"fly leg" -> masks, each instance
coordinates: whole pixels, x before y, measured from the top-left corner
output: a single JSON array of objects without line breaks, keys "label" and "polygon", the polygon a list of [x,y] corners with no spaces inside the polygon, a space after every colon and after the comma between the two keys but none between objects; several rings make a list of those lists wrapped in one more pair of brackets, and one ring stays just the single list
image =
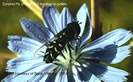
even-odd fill
[{"label": "fly leg", "polygon": [[64,55],[62,51],[60,53],[63,58],[66,59],[66,57]]},{"label": "fly leg", "polygon": [[76,42],[75,50],[76,54],[78,52],[78,48],[80,48],[81,40],[80,38],[82,37],[79,36],[75,38],[75,44]]},{"label": "fly leg", "polygon": [[69,43],[67,44],[70,55],[70,64],[73,59],[74,61],[74,59],[72,55],[72,50],[74,50],[74,49]]}]

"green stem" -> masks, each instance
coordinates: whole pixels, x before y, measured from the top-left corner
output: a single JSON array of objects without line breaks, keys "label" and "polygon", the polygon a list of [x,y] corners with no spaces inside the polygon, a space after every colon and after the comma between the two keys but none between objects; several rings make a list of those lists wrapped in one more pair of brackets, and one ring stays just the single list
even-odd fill
[{"label": "green stem", "polygon": [[26,6],[32,11],[42,20],[42,8],[33,0],[21,0],[22,3],[26,5],[24,6]]},{"label": "green stem", "polygon": [[94,40],[101,36],[102,34],[102,30],[99,24],[99,16],[100,12],[99,14],[100,10],[100,0],[91,0],[91,15],[92,25],[93,29],[92,40]]}]

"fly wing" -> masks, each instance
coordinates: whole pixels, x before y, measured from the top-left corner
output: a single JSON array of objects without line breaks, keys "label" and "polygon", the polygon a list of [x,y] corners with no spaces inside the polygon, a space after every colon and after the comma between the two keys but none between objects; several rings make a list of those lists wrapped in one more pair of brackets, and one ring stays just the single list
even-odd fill
[{"label": "fly wing", "polygon": [[51,42],[59,38],[55,36],[56,37],[53,37],[50,41],[45,43],[39,48],[35,51],[34,55],[37,56],[44,56],[47,49],[50,45]]},{"label": "fly wing", "polygon": [[44,56],[47,49],[47,45],[45,44],[42,45],[42,46],[35,51],[34,55],[37,56]]}]

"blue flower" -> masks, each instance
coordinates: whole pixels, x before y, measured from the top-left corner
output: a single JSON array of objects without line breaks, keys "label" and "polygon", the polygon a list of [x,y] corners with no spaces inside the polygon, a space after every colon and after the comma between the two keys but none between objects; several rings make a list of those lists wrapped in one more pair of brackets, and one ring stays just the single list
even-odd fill
[{"label": "blue flower", "polygon": [[[76,18],[74,19],[67,8],[64,8],[61,14],[58,12],[54,6],[49,6],[48,8],[44,7],[42,15],[44,20],[43,20],[45,27],[42,25],[25,18],[21,19],[20,22],[24,30],[30,37],[31,38],[20,36],[9,36],[8,47],[10,50],[20,55],[19,57],[12,59],[7,62],[7,72],[13,73],[9,75],[2,80],[4,82],[57,82],[101,82],[101,80],[107,82],[122,82],[128,79],[126,77],[128,74],[128,72],[115,68],[101,64],[101,62],[103,62],[111,64],[115,64],[120,62],[130,55],[130,47],[129,45],[123,46],[122,45],[128,41],[132,36],[131,32],[127,30],[123,29],[117,29],[104,35],[92,42],[88,44],[86,43],[90,38],[92,34],[92,30],[90,18],[88,10],[86,4],[83,4],[79,10],[76,15]],[[80,27],[81,30],[79,36],[81,37],[78,43],[77,40],[70,41],[70,45],[74,48],[68,49],[67,45],[62,52],[65,57],[64,59],[60,54],[57,58],[60,61],[55,64],[56,63],[44,63],[46,62],[42,60],[45,54],[39,53],[37,54],[43,54],[41,55],[35,55],[35,52],[44,44],[48,41],[49,41],[58,33],[63,29],[64,29],[66,25],[72,22],[73,21],[77,21],[81,22]],[[47,47],[46,46],[41,48],[44,51],[46,51]],[[88,32],[84,33],[87,26]],[[86,22],[88,22],[89,26],[86,25]],[[70,52],[71,54],[72,57],[70,57]]]}]

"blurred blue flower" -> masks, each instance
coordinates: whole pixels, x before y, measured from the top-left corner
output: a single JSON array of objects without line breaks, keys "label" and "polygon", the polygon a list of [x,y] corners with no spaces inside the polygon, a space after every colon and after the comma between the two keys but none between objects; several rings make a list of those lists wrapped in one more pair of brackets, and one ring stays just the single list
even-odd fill
[{"label": "blurred blue flower", "polygon": [[[111,64],[115,64],[120,62],[129,56],[130,51],[130,47],[129,45],[123,46],[122,45],[128,41],[132,36],[131,32],[124,29],[117,29],[104,35],[92,42],[88,44],[85,43],[90,39],[90,38],[92,34],[92,30],[90,18],[88,10],[86,4],[83,4],[79,10],[76,15],[76,18],[74,19],[67,8],[64,8],[61,14],[58,12],[54,6],[49,6],[48,8],[44,7],[42,15],[44,20],[43,20],[45,27],[42,25],[32,21],[25,18],[21,19],[20,22],[24,30],[31,38],[20,36],[9,36],[8,47],[10,50],[20,55],[19,57],[12,59],[7,62],[7,72],[13,73],[9,75],[2,80],[4,82],[57,82],[101,82],[101,80],[107,82],[122,82],[128,79],[124,76],[128,76],[128,72],[108,66],[106,66],[100,63],[103,62]],[[64,56],[66,57],[66,59],[59,55],[57,58],[60,61],[57,63],[45,63],[45,61],[43,61],[43,56],[38,55],[34,55],[36,51],[37,50],[44,44],[51,39],[64,28],[67,24],[72,22],[73,21],[77,21],[81,22],[80,27],[81,31],[79,35],[81,37],[80,39],[80,43],[75,40],[71,41],[70,45],[74,48],[70,50],[66,45],[65,50],[62,51]],[[43,47],[42,50],[46,51],[47,47]],[[85,30],[87,26],[88,32],[86,34]],[[72,53],[72,57],[70,57],[70,52]],[[86,24],[87,21],[89,26],[88,27]]]}]

